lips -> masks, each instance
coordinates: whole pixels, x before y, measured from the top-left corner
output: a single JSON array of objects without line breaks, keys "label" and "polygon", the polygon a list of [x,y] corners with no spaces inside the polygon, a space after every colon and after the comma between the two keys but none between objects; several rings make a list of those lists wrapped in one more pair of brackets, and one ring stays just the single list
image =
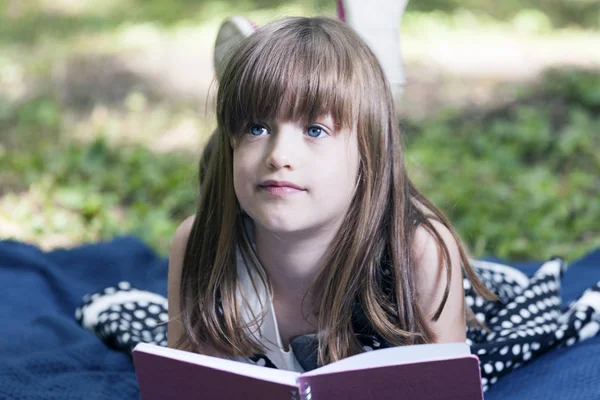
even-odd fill
[{"label": "lips", "polygon": [[293,189],[301,191],[305,190],[305,189],[291,182],[285,181],[266,180],[268,181],[266,181],[262,182],[259,186],[263,188],[269,188],[267,187],[278,188],[286,188]]},{"label": "lips", "polygon": [[286,197],[290,195],[298,194],[303,192],[307,190],[291,182],[283,181],[268,180],[261,183],[259,187],[271,196],[278,197]]}]

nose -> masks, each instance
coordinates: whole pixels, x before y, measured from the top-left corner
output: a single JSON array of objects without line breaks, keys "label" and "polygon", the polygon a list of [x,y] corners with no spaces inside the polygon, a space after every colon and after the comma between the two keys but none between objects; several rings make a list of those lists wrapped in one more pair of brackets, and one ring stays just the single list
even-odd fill
[{"label": "nose", "polygon": [[271,135],[268,151],[266,157],[266,161],[267,167],[273,170],[286,169],[292,170],[296,167],[295,162],[298,144],[294,143],[294,136],[292,132],[288,132],[284,129],[280,129],[276,133]]}]

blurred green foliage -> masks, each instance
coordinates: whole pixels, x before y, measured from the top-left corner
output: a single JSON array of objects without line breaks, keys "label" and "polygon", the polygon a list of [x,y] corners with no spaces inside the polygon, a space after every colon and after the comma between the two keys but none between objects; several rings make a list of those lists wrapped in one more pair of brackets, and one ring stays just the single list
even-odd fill
[{"label": "blurred green foliage", "polygon": [[573,258],[600,244],[600,151],[600,76],[599,72],[551,70],[546,73],[542,86],[522,95],[521,99],[506,107],[477,115],[449,115],[418,125],[407,124],[410,167],[417,184],[432,201],[446,212],[476,255],[491,254],[513,259],[545,258],[555,255]]},{"label": "blurred green foliage", "polygon": [[[132,100],[98,115],[78,115],[57,94],[56,66],[66,59],[81,54],[118,52],[129,26],[165,34],[177,32],[177,27],[214,26],[226,15],[247,13],[257,20],[267,20],[279,12],[274,8],[293,4],[287,0],[122,0],[53,2],[49,0],[0,0],[0,205],[0,237],[14,237],[35,242],[58,237],[52,244],[70,244],[108,239],[119,234],[135,234],[164,254],[168,251],[175,227],[196,208],[198,151],[156,151],[151,142],[184,121],[206,126],[213,124],[192,105],[179,111],[171,98],[164,103],[137,107]],[[566,70],[548,72],[542,85],[522,94],[516,102],[500,109],[476,113],[449,112],[420,121],[405,121],[409,170],[416,184],[445,212],[476,256],[491,254],[511,259],[544,258],[557,254],[572,260],[600,244],[600,113],[600,72]],[[598,29],[600,22],[599,0],[532,0],[493,2],[478,0],[410,0],[402,27],[413,34],[428,31],[437,36],[468,24],[491,26],[499,20],[509,20],[504,29],[546,33],[557,27],[576,25]],[[333,0],[300,0],[293,11],[307,14],[335,12]],[[96,113],[98,97],[93,85],[81,86],[90,103],[91,114]],[[94,80],[101,67],[79,78]],[[75,132],[78,117],[82,119],[82,136]],[[192,40],[204,36],[200,29]],[[172,137],[179,141],[178,130]]]},{"label": "blurred green foliage", "polygon": [[[573,259],[600,244],[600,140],[600,73],[585,71],[549,71],[541,86],[523,94],[515,103],[497,110],[476,114],[447,113],[424,121],[405,121],[409,171],[415,182],[429,198],[445,212],[476,256],[491,254],[511,259],[542,258],[558,255]],[[9,125],[27,137],[22,146],[15,142],[10,151],[0,149],[0,183],[11,188],[4,196],[5,212],[32,235],[47,235],[61,231],[83,241],[103,240],[118,234],[136,234],[164,254],[168,251],[172,234],[178,223],[195,211],[197,154],[183,153],[158,154],[141,145],[113,145],[101,134],[89,142],[57,140],[61,109],[48,98],[37,98],[21,107],[15,121],[0,115],[0,127]],[[19,197],[20,192],[30,196]]]}]

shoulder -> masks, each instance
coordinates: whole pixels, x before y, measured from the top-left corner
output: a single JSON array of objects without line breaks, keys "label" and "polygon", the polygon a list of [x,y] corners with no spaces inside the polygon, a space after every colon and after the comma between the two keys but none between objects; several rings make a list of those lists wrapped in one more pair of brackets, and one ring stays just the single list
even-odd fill
[{"label": "shoulder", "polygon": [[191,232],[195,219],[195,215],[191,215],[184,220],[177,228],[174,234],[173,239],[172,246],[179,246],[183,243],[184,248],[187,243],[187,241]]},{"label": "shoulder", "polygon": [[450,231],[443,223],[433,219],[429,219],[432,229],[421,223],[416,229],[412,246],[413,256],[417,260],[425,258],[430,258],[438,254],[438,241],[444,244],[448,250],[450,256],[459,254],[458,244],[452,233]]}]

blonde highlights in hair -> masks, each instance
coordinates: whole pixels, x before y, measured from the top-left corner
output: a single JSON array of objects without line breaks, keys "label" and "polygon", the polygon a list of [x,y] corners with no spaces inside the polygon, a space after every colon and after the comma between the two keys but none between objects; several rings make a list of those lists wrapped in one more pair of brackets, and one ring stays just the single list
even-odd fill
[{"label": "blonde highlights in hair", "polygon": [[[237,248],[249,267],[262,271],[244,228],[243,214],[234,192],[232,164],[234,144],[246,123],[276,118],[307,122],[330,112],[337,126],[356,129],[360,156],[356,190],[345,220],[324,258],[323,264],[310,290],[313,299],[319,299],[313,306],[321,336],[318,358],[320,364],[326,364],[362,351],[352,329],[352,307],[359,300],[373,329],[391,344],[428,343],[435,339],[418,307],[411,251],[417,226],[424,226],[435,237],[441,255],[440,266],[446,264],[448,280],[443,299],[433,319],[439,318],[448,297],[451,274],[449,251],[430,221],[437,220],[447,227],[460,245],[460,240],[443,214],[418,191],[408,178],[404,164],[403,146],[394,110],[392,95],[379,63],[365,43],[345,23],[327,18],[287,18],[266,25],[249,37],[227,63],[217,94],[217,134],[211,141],[211,152],[205,154],[201,172],[199,205],[186,250],[181,280],[180,300],[185,340],[200,352],[204,344],[227,356],[249,356],[263,351],[261,344],[246,333],[236,294],[239,290],[236,262]],[[459,247],[463,266],[476,292],[488,298],[494,298],[471,269],[465,251]],[[382,290],[382,271],[385,267],[391,269],[396,296],[391,297]],[[260,273],[262,283],[268,286],[266,275]]]}]

